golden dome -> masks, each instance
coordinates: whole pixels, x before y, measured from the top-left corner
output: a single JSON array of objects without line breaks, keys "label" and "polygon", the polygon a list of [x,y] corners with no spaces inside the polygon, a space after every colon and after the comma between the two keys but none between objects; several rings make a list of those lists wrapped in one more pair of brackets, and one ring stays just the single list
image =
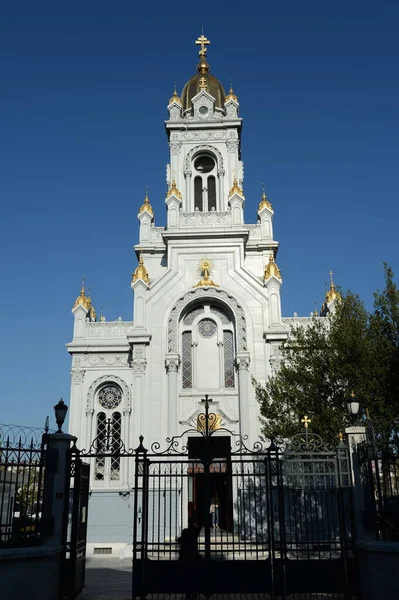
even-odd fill
[{"label": "golden dome", "polygon": [[330,272],[330,287],[325,296],[327,304],[330,304],[332,301],[337,300],[341,300],[341,296],[339,292],[336,289],[333,280],[333,274],[331,270]]},{"label": "golden dome", "polygon": [[154,214],[154,212],[152,207],[149,202],[148,190],[147,190],[144,202],[139,211],[139,215],[145,212],[149,213],[152,217]]},{"label": "golden dome", "polygon": [[148,273],[144,265],[142,250],[140,250],[139,264],[134,273],[132,277],[132,281],[133,283],[140,279],[144,281],[148,286],[150,282]]},{"label": "golden dome", "polygon": [[172,179],[172,185],[168,192],[167,191],[166,198],[172,197],[171,196],[173,195],[177,197],[179,199],[181,199],[181,193],[177,188],[175,179]]},{"label": "golden dome", "polygon": [[201,89],[206,89],[209,94],[215,99],[215,107],[223,109],[226,95],[223,86],[217,78],[210,73],[210,66],[207,61],[206,54],[206,48],[205,46],[210,44],[209,40],[202,34],[195,43],[202,46],[199,52],[199,63],[197,67],[198,73],[191,78],[185,85],[181,94],[181,99],[183,110],[184,111],[191,108],[191,104],[192,98],[198,94]]},{"label": "golden dome", "polygon": [[258,206],[258,213],[260,213],[265,207],[272,211],[273,211],[272,204],[268,201],[264,187],[263,186],[263,191],[261,200]]},{"label": "golden dome", "polygon": [[277,265],[274,261],[274,255],[273,251],[270,252],[269,260],[268,264],[265,266],[264,275],[264,281],[268,280],[273,276],[281,280],[282,280],[282,277],[281,272]]},{"label": "golden dome", "polygon": [[243,190],[239,187],[238,182],[236,177],[234,177],[232,189],[231,187],[229,194],[229,198],[235,194],[239,194],[240,196],[244,197]]},{"label": "golden dome", "polygon": [[226,97],[225,102],[226,103],[230,100],[232,100],[238,103],[238,98],[234,93],[232,86],[231,84],[230,87],[229,93]]},{"label": "golden dome", "polygon": [[177,93],[176,86],[175,84],[175,86],[173,96],[171,97],[169,101],[169,105],[173,103],[174,102],[180,105],[181,105],[181,100]]},{"label": "golden dome", "polygon": [[91,320],[94,321],[96,320],[96,312],[93,305],[91,305],[90,308],[89,312]]},{"label": "golden dome", "polygon": [[74,306],[73,304],[73,309],[80,305],[82,305],[85,309],[89,309],[91,305],[91,301],[90,298],[85,295],[84,280],[84,278],[83,278],[81,290],[80,294],[75,301]]}]

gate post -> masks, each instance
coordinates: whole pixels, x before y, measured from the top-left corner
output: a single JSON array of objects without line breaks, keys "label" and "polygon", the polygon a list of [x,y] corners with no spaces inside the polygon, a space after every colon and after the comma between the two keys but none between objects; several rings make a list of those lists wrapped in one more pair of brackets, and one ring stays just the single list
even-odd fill
[{"label": "gate post", "polygon": [[48,460],[52,463],[49,475],[45,480],[44,493],[44,506],[46,507],[47,537],[53,542],[61,545],[65,543],[65,531],[66,533],[65,520],[66,508],[69,503],[69,489],[67,473],[69,468],[69,451],[71,443],[76,439],[72,435],[61,433],[56,433],[52,434],[48,434]]}]

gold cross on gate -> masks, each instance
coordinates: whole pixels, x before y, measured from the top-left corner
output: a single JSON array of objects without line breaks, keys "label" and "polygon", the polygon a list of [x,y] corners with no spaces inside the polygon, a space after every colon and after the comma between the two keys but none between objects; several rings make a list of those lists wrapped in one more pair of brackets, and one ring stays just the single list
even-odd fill
[{"label": "gold cross on gate", "polygon": [[196,45],[201,45],[201,47],[200,54],[204,54],[206,53],[206,49],[205,46],[210,44],[210,42],[203,33],[199,37],[195,42]]},{"label": "gold cross on gate", "polygon": [[311,421],[306,414],[302,420],[301,418],[301,422],[304,423],[304,426],[306,430],[309,426],[309,423],[311,423]]}]

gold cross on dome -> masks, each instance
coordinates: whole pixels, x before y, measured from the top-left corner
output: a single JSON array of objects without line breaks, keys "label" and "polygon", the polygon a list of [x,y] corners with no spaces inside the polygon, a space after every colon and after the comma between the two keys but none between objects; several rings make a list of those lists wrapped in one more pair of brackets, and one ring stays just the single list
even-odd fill
[{"label": "gold cross on dome", "polygon": [[201,47],[200,54],[204,54],[206,53],[206,49],[205,46],[210,44],[210,42],[203,33],[199,37],[195,42],[196,45],[201,45]]},{"label": "gold cross on dome", "polygon": [[311,421],[306,414],[302,420],[301,418],[301,422],[304,423],[304,427],[307,429],[309,427],[309,423],[311,423]]},{"label": "gold cross on dome", "polygon": [[207,81],[205,77],[201,77],[199,81],[199,87],[201,90],[205,89],[206,91],[207,87]]}]

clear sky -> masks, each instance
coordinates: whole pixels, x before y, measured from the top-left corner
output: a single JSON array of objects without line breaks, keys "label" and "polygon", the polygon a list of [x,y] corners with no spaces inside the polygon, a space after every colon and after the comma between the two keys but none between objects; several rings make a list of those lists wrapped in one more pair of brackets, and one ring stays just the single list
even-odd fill
[{"label": "clear sky", "polygon": [[196,70],[197,50],[194,44],[202,25],[211,42],[208,54],[211,70],[227,87],[232,78],[244,120],[242,151],[245,168],[246,222],[255,222],[263,181],[275,211],[274,232],[280,246],[277,262],[283,273],[282,301],[284,315],[307,314],[322,303],[329,270],[334,270],[336,284],[359,293],[371,309],[374,290],[383,286],[382,261],[388,261],[399,275],[398,238],[398,156],[399,144],[398,91],[399,3],[394,1],[280,2],[179,3],[93,2],[48,2],[17,1],[0,7],[0,116],[1,280],[1,377],[0,422],[40,426],[61,395],[69,402],[69,357],[64,346],[72,336],[72,304],[79,293],[81,277],[85,275],[98,313],[103,304],[107,319],[132,320],[131,274],[137,263],[131,248],[138,238],[137,212],[148,185],[157,225],[165,225],[165,167],[169,156],[163,122],[175,80],[179,91]]}]

